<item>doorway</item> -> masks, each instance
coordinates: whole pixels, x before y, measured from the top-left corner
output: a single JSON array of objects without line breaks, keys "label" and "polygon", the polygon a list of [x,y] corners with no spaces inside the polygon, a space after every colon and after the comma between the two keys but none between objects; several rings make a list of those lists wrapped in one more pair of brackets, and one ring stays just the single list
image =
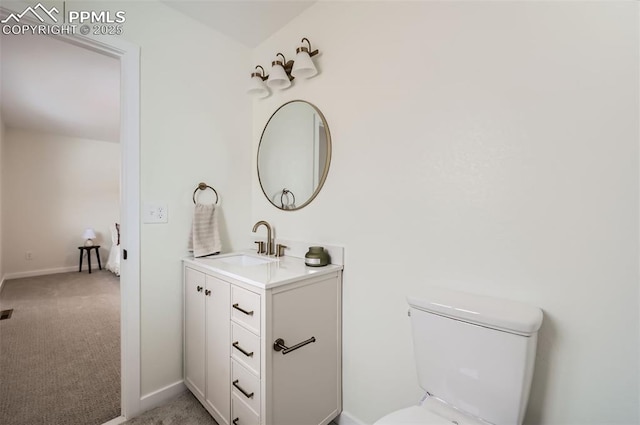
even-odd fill
[{"label": "doorway", "polygon": [[[57,39],[84,49],[90,50],[119,61],[120,77],[120,141],[121,183],[120,198],[121,212],[120,216],[121,226],[120,236],[122,255],[120,284],[121,326],[120,330],[121,342],[121,415],[127,417],[134,416],[140,412],[140,286],[140,266],[139,253],[140,247],[139,208],[140,191],[139,162],[140,156],[139,127],[140,86],[139,48],[117,37],[103,36],[92,38],[79,35],[56,35]],[[0,5],[0,16],[4,17],[20,10],[12,10],[10,5]]]}]

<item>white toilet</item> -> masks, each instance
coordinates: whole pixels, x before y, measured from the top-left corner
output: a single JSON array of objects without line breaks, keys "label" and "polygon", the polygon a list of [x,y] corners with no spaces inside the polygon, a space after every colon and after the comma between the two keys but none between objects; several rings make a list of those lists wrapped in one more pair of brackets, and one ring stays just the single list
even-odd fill
[{"label": "white toilet", "polygon": [[374,425],[419,425],[424,424],[491,425],[521,425],[525,414],[533,372],[538,331],[542,322],[542,311],[538,308],[516,302],[430,287],[420,298],[408,297],[413,334],[414,350],[420,386],[427,392],[419,405],[393,412],[378,420]]}]

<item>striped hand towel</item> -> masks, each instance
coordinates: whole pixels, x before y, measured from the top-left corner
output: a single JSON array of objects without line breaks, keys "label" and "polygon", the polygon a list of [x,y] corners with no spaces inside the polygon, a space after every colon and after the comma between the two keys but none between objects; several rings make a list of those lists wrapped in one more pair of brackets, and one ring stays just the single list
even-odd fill
[{"label": "striped hand towel", "polygon": [[190,232],[188,244],[188,249],[193,252],[195,258],[221,253],[221,245],[218,228],[218,215],[216,211],[215,205],[196,204],[194,211],[193,224]]}]

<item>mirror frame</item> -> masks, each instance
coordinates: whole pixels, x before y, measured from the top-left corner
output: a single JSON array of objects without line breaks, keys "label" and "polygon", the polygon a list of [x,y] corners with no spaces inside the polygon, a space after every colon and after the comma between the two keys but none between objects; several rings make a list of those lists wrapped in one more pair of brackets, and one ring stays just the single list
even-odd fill
[{"label": "mirror frame", "polygon": [[[262,131],[256,157],[256,166],[258,178],[262,192],[269,202],[278,209],[284,211],[294,211],[302,209],[313,201],[319,193],[325,182],[329,171],[332,154],[332,140],[327,120],[323,114],[317,106],[307,101],[300,99],[296,99],[284,103],[274,111],[265,125]],[[327,159],[319,183],[310,197],[302,204],[294,208],[283,208],[272,201],[266,193],[260,174],[260,160],[259,162],[260,151],[264,139],[264,135],[269,124],[277,113],[286,106],[295,102],[302,102],[312,107],[322,121],[326,138],[327,146]]]}]

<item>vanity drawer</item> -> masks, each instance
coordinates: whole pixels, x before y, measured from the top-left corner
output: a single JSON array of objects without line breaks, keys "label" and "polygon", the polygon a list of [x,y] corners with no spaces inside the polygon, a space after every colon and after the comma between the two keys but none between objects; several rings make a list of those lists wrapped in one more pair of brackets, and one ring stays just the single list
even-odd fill
[{"label": "vanity drawer", "polygon": [[260,403],[261,399],[260,394],[260,379],[236,361],[232,359],[232,392],[248,404],[255,413],[260,412]]},{"label": "vanity drawer", "polygon": [[260,295],[239,287],[233,286],[232,289],[231,300],[232,305],[231,314],[232,319],[242,324],[258,335],[260,335],[260,324],[261,310]]},{"label": "vanity drawer", "polygon": [[250,409],[248,405],[243,402],[236,394],[233,394],[231,399],[232,423],[234,425],[259,425],[260,421],[258,415]]},{"label": "vanity drawer", "polygon": [[259,377],[260,375],[260,363],[261,358],[260,349],[260,338],[236,323],[232,323],[231,336],[231,351],[232,357],[246,367],[252,372]]}]

